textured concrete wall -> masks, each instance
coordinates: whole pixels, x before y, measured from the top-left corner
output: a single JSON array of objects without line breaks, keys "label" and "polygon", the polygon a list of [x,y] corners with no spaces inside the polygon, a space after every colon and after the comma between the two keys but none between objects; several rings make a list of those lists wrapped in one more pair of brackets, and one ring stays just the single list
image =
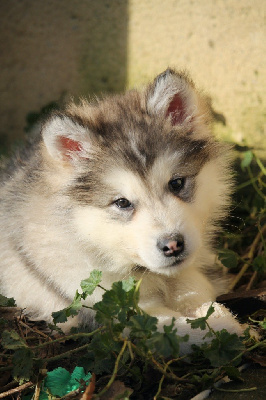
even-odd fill
[{"label": "textured concrete wall", "polygon": [[188,69],[199,87],[204,89],[209,96],[217,122],[215,131],[226,138],[231,137],[239,142],[259,146],[265,144],[266,62],[266,39],[265,22],[266,0],[78,0],[0,0],[0,134],[12,139],[23,134],[26,114],[64,96],[92,95],[107,91],[120,91],[127,87],[143,84],[168,66]]},{"label": "textured concrete wall", "polygon": [[127,35],[127,1],[119,0],[0,0],[0,135],[4,138],[12,139],[22,135],[26,115],[30,112],[38,110],[52,101],[56,101],[62,97],[86,95],[108,91],[123,91],[126,84]]},{"label": "textured concrete wall", "polygon": [[215,129],[226,136],[231,135],[241,143],[245,139],[249,144],[266,144],[266,117],[265,113],[266,107],[266,27],[265,22],[266,0],[260,0],[171,0],[163,1],[159,0],[145,1],[131,0],[129,9],[128,50],[128,74],[130,86],[138,82],[146,81],[152,75],[162,70],[168,65],[189,69],[193,78],[200,87],[204,88],[211,98],[214,110],[226,125],[220,123]]}]

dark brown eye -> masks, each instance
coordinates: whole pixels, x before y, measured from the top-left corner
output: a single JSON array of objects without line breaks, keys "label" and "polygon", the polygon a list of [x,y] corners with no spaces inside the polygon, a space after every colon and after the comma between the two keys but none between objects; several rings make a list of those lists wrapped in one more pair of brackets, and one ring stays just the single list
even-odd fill
[{"label": "dark brown eye", "polygon": [[115,203],[118,208],[126,209],[127,208],[131,208],[132,206],[131,202],[125,198],[121,198],[117,200],[116,199]]},{"label": "dark brown eye", "polygon": [[170,180],[168,184],[170,191],[174,193],[175,194],[179,193],[184,186],[185,182],[185,178],[183,178],[179,177],[181,178],[176,178],[172,180]]}]

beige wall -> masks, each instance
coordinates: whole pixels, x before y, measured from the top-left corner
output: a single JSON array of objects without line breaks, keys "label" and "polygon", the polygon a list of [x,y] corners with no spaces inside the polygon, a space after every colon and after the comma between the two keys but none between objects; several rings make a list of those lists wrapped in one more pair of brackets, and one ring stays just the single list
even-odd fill
[{"label": "beige wall", "polygon": [[266,0],[73,0],[0,0],[0,134],[11,139],[22,135],[26,116],[29,112],[36,111],[51,101],[71,95],[90,95],[108,91],[120,91],[127,87],[143,84],[168,66],[188,69],[199,87],[204,89],[210,98],[214,112],[220,122],[216,124],[215,131],[226,138],[231,137],[239,142],[259,146],[265,143],[266,41],[265,22]]},{"label": "beige wall", "polygon": [[143,1],[131,0],[129,10],[128,49],[128,78],[130,86],[137,82],[142,82],[162,70],[168,65],[188,69],[199,87],[205,89],[211,98],[214,111],[226,119],[226,126],[220,124],[215,127],[226,136],[231,135],[240,142],[246,141],[250,144],[258,145],[264,141],[266,147],[266,26],[265,22],[266,0],[149,0]]}]

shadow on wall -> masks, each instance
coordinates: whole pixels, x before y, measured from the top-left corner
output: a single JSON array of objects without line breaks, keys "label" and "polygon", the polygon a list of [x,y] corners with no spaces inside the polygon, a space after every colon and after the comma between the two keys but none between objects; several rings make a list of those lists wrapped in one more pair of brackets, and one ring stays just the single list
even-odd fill
[{"label": "shadow on wall", "polygon": [[88,93],[117,92],[123,91],[126,85],[127,59],[127,40],[128,18],[128,1],[121,1],[100,1],[92,2],[93,12],[93,17],[92,26],[87,31],[87,38],[83,45],[81,65],[83,80],[83,86],[82,90],[84,94]]},{"label": "shadow on wall", "polygon": [[31,119],[39,116],[41,111],[53,102],[63,100],[71,96],[77,97],[82,96],[88,97],[108,92],[122,92],[126,85],[127,55],[128,0],[99,0],[95,1],[87,0],[58,1],[48,0],[44,2],[32,0],[10,0],[6,2],[0,2],[0,57],[0,141],[5,147],[24,137],[23,133],[25,126],[29,124]]}]

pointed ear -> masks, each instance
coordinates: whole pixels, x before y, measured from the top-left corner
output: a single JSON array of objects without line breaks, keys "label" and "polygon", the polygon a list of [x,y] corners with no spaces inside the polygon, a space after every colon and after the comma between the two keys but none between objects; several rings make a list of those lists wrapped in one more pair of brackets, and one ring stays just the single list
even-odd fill
[{"label": "pointed ear", "polygon": [[181,73],[178,73],[168,68],[165,72],[156,77],[152,85],[148,90],[147,99],[147,108],[149,113],[162,115],[167,118],[169,116],[173,125],[182,124],[191,120],[198,112],[198,96],[193,84],[185,74]]},{"label": "pointed ear", "polygon": [[91,151],[91,147],[90,134],[89,130],[75,122],[70,118],[66,116],[55,115],[43,125],[42,132],[43,140],[46,146],[48,152],[55,160],[73,160],[79,158],[88,158]]}]

